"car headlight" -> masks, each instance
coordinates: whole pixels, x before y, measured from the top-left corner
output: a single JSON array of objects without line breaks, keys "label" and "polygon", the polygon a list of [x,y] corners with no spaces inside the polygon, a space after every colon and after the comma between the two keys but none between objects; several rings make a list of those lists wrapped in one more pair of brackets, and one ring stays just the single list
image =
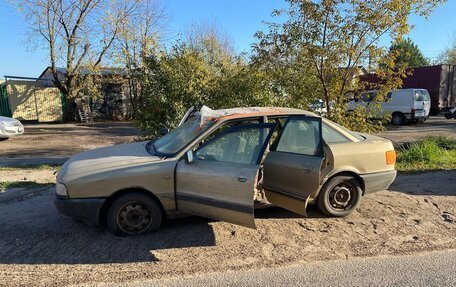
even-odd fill
[{"label": "car headlight", "polygon": [[56,184],[55,188],[56,192],[57,195],[62,196],[68,197],[68,193],[66,188],[65,185],[57,181]]}]

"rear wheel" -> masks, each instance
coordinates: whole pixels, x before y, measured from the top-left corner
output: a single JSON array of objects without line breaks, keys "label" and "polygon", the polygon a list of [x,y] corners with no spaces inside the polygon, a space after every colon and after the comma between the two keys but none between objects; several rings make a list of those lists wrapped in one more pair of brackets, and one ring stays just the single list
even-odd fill
[{"label": "rear wheel", "polygon": [[405,124],[405,119],[406,121],[404,114],[403,114],[399,112],[395,112],[394,114],[393,112],[392,119],[392,123],[395,125],[401,125]]},{"label": "rear wheel", "polygon": [[322,188],[317,199],[317,206],[320,211],[326,215],[340,217],[346,216],[352,213],[359,206],[362,196],[362,189],[358,180],[351,176],[337,176],[330,179]]},{"label": "rear wheel", "polygon": [[163,215],[160,207],[154,199],[142,193],[129,193],[117,198],[110,207],[107,214],[107,224],[108,228],[114,235],[123,236],[138,235],[157,230],[160,226],[163,219]]}]

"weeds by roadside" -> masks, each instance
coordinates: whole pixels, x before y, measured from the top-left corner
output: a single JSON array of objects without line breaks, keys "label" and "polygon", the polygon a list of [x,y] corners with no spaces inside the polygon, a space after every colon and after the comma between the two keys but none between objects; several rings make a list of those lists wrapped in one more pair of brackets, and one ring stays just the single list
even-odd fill
[{"label": "weeds by roadside", "polygon": [[53,185],[55,183],[50,182],[46,183],[40,183],[33,181],[14,181],[12,182],[7,181],[3,182],[0,182],[0,191],[13,188],[27,188],[29,189],[34,188],[49,187]]},{"label": "weeds by roadside", "polygon": [[33,165],[14,167],[0,167],[0,171],[7,171],[26,170],[59,170],[61,166],[59,165],[51,165],[45,164],[43,165],[39,165],[33,166]]},{"label": "weeds by roadside", "polygon": [[437,170],[441,170],[456,169],[456,140],[448,137],[427,137],[422,140],[412,143],[403,144],[398,150],[397,162],[396,169],[400,172],[410,173],[417,172],[421,172]]}]

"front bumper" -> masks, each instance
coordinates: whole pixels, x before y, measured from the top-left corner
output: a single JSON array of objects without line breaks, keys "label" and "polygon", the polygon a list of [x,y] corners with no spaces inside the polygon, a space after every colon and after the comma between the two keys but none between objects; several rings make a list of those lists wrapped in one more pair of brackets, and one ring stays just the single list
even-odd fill
[{"label": "front bumper", "polygon": [[102,207],[106,200],[105,198],[93,198],[75,199],[67,198],[54,194],[54,203],[57,209],[61,214],[81,220],[90,225],[100,225],[100,215]]},{"label": "front bumper", "polygon": [[0,128],[0,138],[6,138],[23,134],[24,133],[24,129],[23,127],[13,126],[12,127],[8,126],[9,127],[4,127]]},{"label": "front bumper", "polygon": [[395,178],[396,178],[397,172],[396,170],[392,170],[390,171],[382,172],[367,174],[360,175],[360,176],[363,180],[364,184],[364,194],[366,194],[381,191],[388,189],[390,185],[394,182]]}]

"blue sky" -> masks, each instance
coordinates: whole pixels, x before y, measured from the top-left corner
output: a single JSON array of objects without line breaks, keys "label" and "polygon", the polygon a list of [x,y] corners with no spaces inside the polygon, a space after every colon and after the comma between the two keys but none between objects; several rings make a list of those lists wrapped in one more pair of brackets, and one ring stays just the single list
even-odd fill
[{"label": "blue sky", "polygon": [[[169,18],[167,25],[167,38],[171,41],[177,38],[179,33],[185,30],[185,26],[203,21],[216,23],[233,38],[237,51],[249,51],[251,43],[255,40],[253,36],[255,32],[266,27],[261,22],[271,20],[270,14],[273,9],[287,6],[284,0],[191,0],[162,0]],[[0,78],[6,75],[37,77],[46,66],[48,61],[46,52],[42,50],[33,50],[27,42],[26,31],[27,27],[22,16],[4,0],[0,0]],[[420,17],[412,17],[411,22],[415,27],[410,36],[427,57],[434,58],[447,46],[449,38],[456,30],[456,23],[454,19],[454,11],[456,11],[456,0],[450,0],[445,4],[441,6],[426,20]]]}]

